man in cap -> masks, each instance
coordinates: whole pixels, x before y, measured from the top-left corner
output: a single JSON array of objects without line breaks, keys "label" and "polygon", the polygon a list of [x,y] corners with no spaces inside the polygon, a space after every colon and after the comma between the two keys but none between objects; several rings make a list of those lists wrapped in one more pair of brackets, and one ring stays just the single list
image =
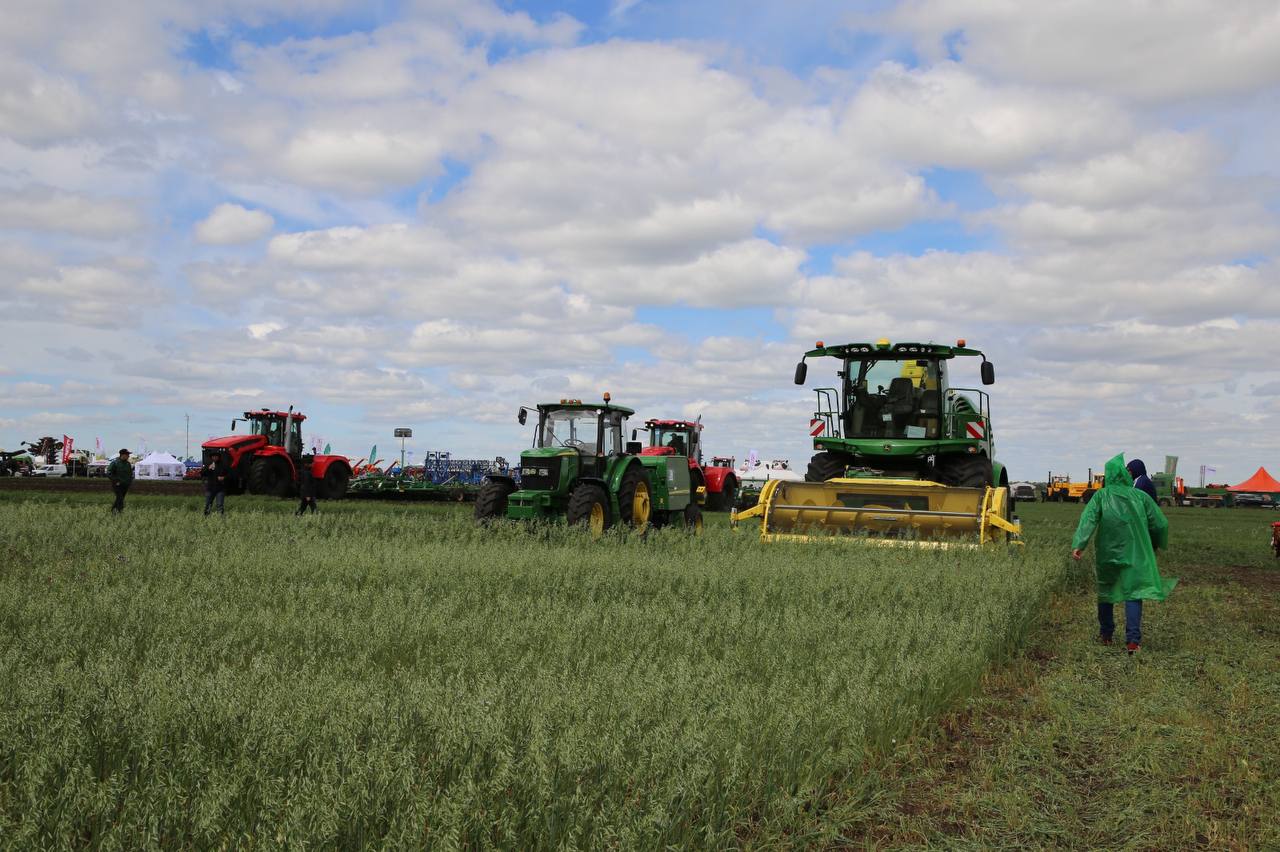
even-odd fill
[{"label": "man in cap", "polygon": [[108,464],[106,472],[110,480],[115,497],[111,510],[114,515],[123,512],[125,496],[134,478],[134,471],[129,459],[129,450],[121,448],[117,457]]}]

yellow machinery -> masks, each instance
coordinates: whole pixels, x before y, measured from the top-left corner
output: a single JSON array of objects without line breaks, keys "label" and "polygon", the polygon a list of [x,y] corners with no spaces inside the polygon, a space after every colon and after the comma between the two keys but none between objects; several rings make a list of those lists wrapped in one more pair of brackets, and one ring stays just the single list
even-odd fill
[{"label": "yellow machinery", "polygon": [[824,541],[942,548],[1011,542],[1019,543],[1021,526],[1012,519],[1008,488],[999,487],[968,488],[949,486],[926,480],[875,478],[837,478],[823,482],[767,481],[756,506],[731,516],[732,523],[758,516],[761,520],[761,539],[767,542],[790,541]]},{"label": "yellow machinery", "polygon": [[1103,474],[1096,474],[1090,469],[1086,481],[1080,482],[1071,481],[1069,475],[1055,475],[1050,472],[1045,494],[1046,501],[1053,502],[1070,502],[1087,503],[1104,484],[1105,478]]}]

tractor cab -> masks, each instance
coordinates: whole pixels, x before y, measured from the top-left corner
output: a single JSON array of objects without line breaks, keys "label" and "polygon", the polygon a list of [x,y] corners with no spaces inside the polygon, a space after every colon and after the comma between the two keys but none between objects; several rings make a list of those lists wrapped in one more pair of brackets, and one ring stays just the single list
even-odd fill
[{"label": "tractor cab", "polygon": [[700,435],[702,428],[701,423],[686,421],[651,419],[644,424],[649,434],[649,445],[641,451],[641,455],[674,455],[687,457],[700,463],[701,459]]},{"label": "tractor cab", "polygon": [[[579,476],[601,476],[611,459],[628,454],[628,447],[624,440],[624,429],[627,418],[634,414],[633,409],[612,405],[606,397],[605,403],[585,403],[577,399],[563,399],[558,403],[545,403],[537,406],[538,420],[532,449],[525,456],[550,459],[560,457],[565,449],[573,450],[578,458]],[[522,424],[526,417],[526,409],[521,409],[520,417]]]},{"label": "tractor cab", "polygon": [[[305,415],[295,412],[289,413],[264,409],[257,411],[245,412],[243,418],[249,425],[249,434],[266,437],[266,445],[284,449],[291,456],[301,456],[303,445],[301,423],[306,419]],[[236,419],[232,421],[232,428],[234,431]]]}]

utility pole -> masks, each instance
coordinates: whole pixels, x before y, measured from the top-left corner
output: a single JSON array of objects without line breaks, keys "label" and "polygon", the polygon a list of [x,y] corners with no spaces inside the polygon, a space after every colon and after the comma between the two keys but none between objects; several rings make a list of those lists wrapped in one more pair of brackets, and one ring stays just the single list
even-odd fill
[{"label": "utility pole", "polygon": [[183,414],[186,421],[185,453],[184,460],[185,460],[190,458],[189,445],[189,423],[190,419],[189,414]]}]

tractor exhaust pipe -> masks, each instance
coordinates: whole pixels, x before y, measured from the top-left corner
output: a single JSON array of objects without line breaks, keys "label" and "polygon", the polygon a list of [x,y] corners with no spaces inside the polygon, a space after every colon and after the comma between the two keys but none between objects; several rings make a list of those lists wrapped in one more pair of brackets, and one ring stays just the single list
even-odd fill
[{"label": "tractor exhaust pipe", "polygon": [[291,425],[292,421],[293,405],[291,404],[288,409],[285,423],[284,432],[282,439],[283,447],[287,455],[292,455],[290,443]]}]

